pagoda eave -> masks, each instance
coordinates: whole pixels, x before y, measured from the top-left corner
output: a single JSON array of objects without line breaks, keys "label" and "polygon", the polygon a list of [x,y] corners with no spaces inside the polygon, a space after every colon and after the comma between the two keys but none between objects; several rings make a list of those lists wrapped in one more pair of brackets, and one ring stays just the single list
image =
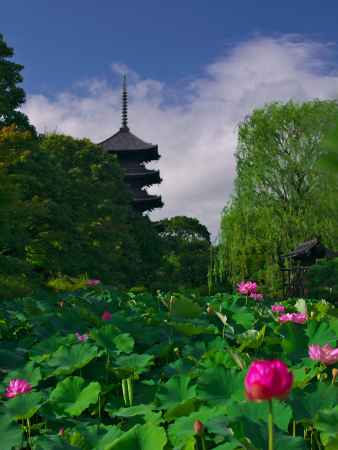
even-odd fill
[{"label": "pagoda eave", "polygon": [[136,199],[134,197],[133,202],[134,208],[140,212],[143,212],[148,210],[152,210],[156,208],[162,208],[164,205],[161,196],[150,196],[149,194],[148,198]]},{"label": "pagoda eave", "polygon": [[161,156],[159,155],[157,146],[149,149],[135,150],[106,150],[109,152],[115,153],[117,157],[123,164],[123,161],[132,160],[140,162],[149,162],[155,160],[159,160]]},{"label": "pagoda eave", "polygon": [[145,172],[139,171],[141,172],[126,172],[125,174],[125,178],[126,182],[132,184],[136,184],[140,186],[150,186],[154,184],[159,184],[163,181],[159,174],[159,171],[143,171]]}]

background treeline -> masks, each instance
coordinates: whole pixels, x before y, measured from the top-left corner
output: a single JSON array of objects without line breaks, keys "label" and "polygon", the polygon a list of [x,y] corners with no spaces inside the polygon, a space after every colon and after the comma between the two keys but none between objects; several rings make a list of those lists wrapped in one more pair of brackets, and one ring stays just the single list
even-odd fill
[{"label": "background treeline", "polygon": [[336,161],[337,139],[333,142],[330,136],[337,135],[338,113],[338,101],[322,101],[316,100],[304,103],[289,102],[285,104],[273,103],[256,110],[239,125],[239,134],[236,155],[237,171],[234,190],[231,200],[224,209],[221,222],[220,240],[212,269],[213,277],[227,277],[233,284],[243,279],[255,279],[265,287],[266,292],[275,295],[281,292],[281,280],[279,266],[279,257],[291,251],[300,243],[318,236],[326,246],[334,250],[338,250],[338,186],[337,167],[333,168],[331,162]]}]

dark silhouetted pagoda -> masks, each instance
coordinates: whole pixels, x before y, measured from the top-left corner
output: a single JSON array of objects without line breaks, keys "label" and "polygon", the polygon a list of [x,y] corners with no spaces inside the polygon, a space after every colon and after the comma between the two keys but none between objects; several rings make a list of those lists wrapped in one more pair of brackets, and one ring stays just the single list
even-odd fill
[{"label": "dark silhouetted pagoda", "polygon": [[126,75],[123,78],[122,103],[122,125],[118,132],[113,135],[99,144],[105,151],[116,154],[119,162],[125,174],[125,180],[132,194],[133,200],[133,205],[136,211],[142,213],[146,211],[150,211],[156,208],[161,208],[163,204],[161,196],[149,195],[145,188],[162,182],[160,175],[159,170],[150,170],[145,167],[145,164],[151,161],[159,159],[158,146],[143,141],[130,132],[128,125],[128,96],[126,82]]}]

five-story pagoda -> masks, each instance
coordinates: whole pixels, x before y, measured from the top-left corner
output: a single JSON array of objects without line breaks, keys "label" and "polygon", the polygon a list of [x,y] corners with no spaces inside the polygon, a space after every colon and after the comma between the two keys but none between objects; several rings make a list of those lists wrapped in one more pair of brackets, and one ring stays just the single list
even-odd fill
[{"label": "five-story pagoda", "polygon": [[158,170],[150,170],[145,167],[145,164],[151,161],[159,159],[158,146],[143,141],[130,132],[128,125],[128,96],[126,82],[126,75],[123,78],[122,103],[122,124],[119,131],[99,144],[104,150],[116,154],[119,162],[125,174],[125,180],[132,194],[133,200],[133,205],[136,211],[141,213],[155,209],[163,206],[161,196],[149,195],[144,188],[161,183],[160,174]]}]

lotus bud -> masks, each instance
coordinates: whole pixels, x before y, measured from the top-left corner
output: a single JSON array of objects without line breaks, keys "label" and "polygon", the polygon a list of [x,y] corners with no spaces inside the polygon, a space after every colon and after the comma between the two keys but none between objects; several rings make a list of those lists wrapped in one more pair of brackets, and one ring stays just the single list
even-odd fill
[{"label": "lotus bud", "polygon": [[245,387],[246,395],[249,400],[255,401],[270,400],[273,398],[280,398],[278,399],[286,398],[290,391],[293,383],[293,376],[285,363],[279,360],[255,360],[250,366],[245,379]]},{"label": "lotus bud", "polygon": [[194,423],[194,432],[199,436],[203,435],[204,431],[204,427],[203,423],[199,420],[196,420]]}]

